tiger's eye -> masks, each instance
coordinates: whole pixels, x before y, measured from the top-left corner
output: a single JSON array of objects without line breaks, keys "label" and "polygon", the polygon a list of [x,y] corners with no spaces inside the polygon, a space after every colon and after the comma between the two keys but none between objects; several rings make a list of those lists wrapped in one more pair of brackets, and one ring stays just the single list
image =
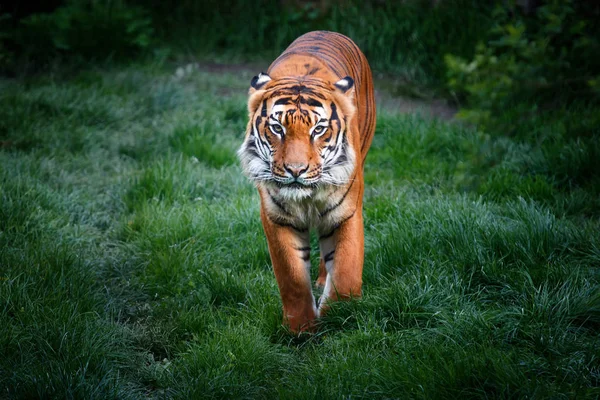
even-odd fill
[{"label": "tiger's eye", "polygon": [[269,126],[274,133],[278,134],[282,134],[283,130],[283,129],[280,125],[274,124]]},{"label": "tiger's eye", "polygon": [[320,134],[324,131],[325,127],[321,125],[316,127],[313,130],[313,134]]}]

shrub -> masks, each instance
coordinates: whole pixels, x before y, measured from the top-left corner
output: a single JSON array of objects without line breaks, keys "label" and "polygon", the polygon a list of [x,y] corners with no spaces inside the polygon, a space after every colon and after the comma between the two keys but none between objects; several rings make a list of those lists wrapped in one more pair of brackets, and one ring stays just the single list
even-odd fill
[{"label": "shrub", "polygon": [[[600,72],[600,43],[598,39],[598,27],[592,22],[600,13],[598,6],[570,0],[552,0],[538,8],[533,16],[527,17],[515,7],[498,6],[494,13],[495,26],[490,30],[487,42],[478,44],[474,58],[470,61],[454,55],[445,55],[449,87],[466,101],[466,106],[459,112],[458,116],[487,128],[499,129],[510,134],[526,119],[534,113],[576,100],[597,98]],[[504,112],[508,109],[512,109],[510,117]]]},{"label": "shrub", "polygon": [[262,61],[275,59],[296,37],[313,30],[329,30],[339,32],[352,38],[366,55],[373,69],[394,73],[402,80],[417,84],[437,87],[443,84],[445,79],[444,54],[451,53],[466,57],[472,56],[475,39],[485,33],[491,24],[489,5],[485,2],[470,0],[459,0],[435,2],[428,0],[397,1],[363,0],[326,0],[318,2],[306,2],[282,0],[241,1],[237,0],[208,0],[201,2],[186,0],[174,4],[158,0],[134,0],[152,10],[158,33],[172,45],[179,47],[192,54],[208,54],[217,53],[238,59],[258,58]]},{"label": "shrub", "polygon": [[47,63],[57,56],[73,57],[88,60],[103,60],[107,58],[122,58],[129,57],[148,47],[152,33],[152,21],[143,8],[132,6],[120,1],[72,0],[50,13],[35,13],[20,20],[16,27],[6,40],[24,60],[38,67]]}]

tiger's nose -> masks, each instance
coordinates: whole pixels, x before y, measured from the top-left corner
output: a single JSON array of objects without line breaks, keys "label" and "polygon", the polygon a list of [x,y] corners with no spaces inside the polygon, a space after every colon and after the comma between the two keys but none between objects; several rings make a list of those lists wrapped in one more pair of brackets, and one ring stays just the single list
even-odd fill
[{"label": "tiger's nose", "polygon": [[300,175],[308,170],[308,164],[305,164],[297,163],[295,164],[285,164],[284,166],[285,170],[291,174],[294,178],[298,178]]}]

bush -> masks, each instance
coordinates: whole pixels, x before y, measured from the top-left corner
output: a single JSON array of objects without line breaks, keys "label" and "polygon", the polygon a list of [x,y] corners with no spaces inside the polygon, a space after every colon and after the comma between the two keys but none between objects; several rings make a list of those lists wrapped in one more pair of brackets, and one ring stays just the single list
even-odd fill
[{"label": "bush", "polygon": [[[4,43],[9,37],[9,33],[4,30],[0,30],[0,71],[4,70],[8,68],[8,66],[12,65],[14,56],[12,52],[7,49]],[[0,25],[4,21],[8,20],[10,18],[8,14],[0,15]]]},{"label": "bush", "polygon": [[[575,101],[597,99],[600,71],[600,43],[598,39],[598,28],[594,22],[600,13],[599,7],[585,2],[574,2],[570,0],[552,0],[537,9],[532,17],[525,16],[515,7],[498,6],[494,13],[495,26],[491,29],[487,43],[478,43],[474,58],[470,61],[454,55],[445,55],[448,77],[448,85],[460,97],[466,101],[466,107],[459,112],[458,116],[486,128],[493,128],[509,134],[515,131],[522,122],[533,114]],[[508,108],[512,110],[510,117],[505,113]]]},{"label": "bush", "polygon": [[143,8],[137,7],[118,1],[73,0],[49,13],[38,13],[30,15],[20,20],[12,32],[5,33],[4,42],[24,61],[38,67],[43,66],[57,57],[75,58],[87,60],[104,60],[108,58],[128,58],[149,46],[153,30],[151,19]]},{"label": "bush", "polygon": [[444,54],[451,53],[466,57],[472,56],[476,38],[484,34],[490,26],[490,6],[484,2],[471,0],[443,1],[433,5],[430,0],[395,1],[365,0],[326,0],[318,2],[303,2],[287,0],[267,0],[251,1],[229,0],[208,0],[201,2],[185,0],[173,4],[157,0],[132,0],[152,10],[158,34],[172,45],[179,47],[192,54],[223,54],[230,59],[259,59],[263,61],[273,60],[297,37],[311,30],[332,30],[346,35],[354,40],[365,54],[374,69],[393,73],[403,80],[413,84],[437,87],[444,84],[445,78]]}]

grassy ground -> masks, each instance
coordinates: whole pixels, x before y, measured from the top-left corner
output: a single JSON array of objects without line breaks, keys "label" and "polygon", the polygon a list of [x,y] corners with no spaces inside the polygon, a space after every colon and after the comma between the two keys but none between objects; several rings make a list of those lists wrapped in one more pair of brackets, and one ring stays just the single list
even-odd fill
[{"label": "grassy ground", "polygon": [[366,247],[364,299],[336,305],[320,324],[319,334],[293,337],[281,325],[280,301],[259,219],[257,192],[241,175],[234,153],[241,141],[246,119],[245,94],[253,71],[195,71],[177,80],[169,70],[146,65],[124,69],[83,71],[67,79],[47,76],[31,81],[0,80],[0,349],[0,397],[115,399],[160,398],[598,398],[600,381],[600,206],[596,166],[600,149],[597,132],[565,138],[563,131],[595,129],[596,111],[585,106],[528,126],[527,137],[490,137],[473,129],[388,110],[379,114],[377,133],[367,162],[365,203]]}]

